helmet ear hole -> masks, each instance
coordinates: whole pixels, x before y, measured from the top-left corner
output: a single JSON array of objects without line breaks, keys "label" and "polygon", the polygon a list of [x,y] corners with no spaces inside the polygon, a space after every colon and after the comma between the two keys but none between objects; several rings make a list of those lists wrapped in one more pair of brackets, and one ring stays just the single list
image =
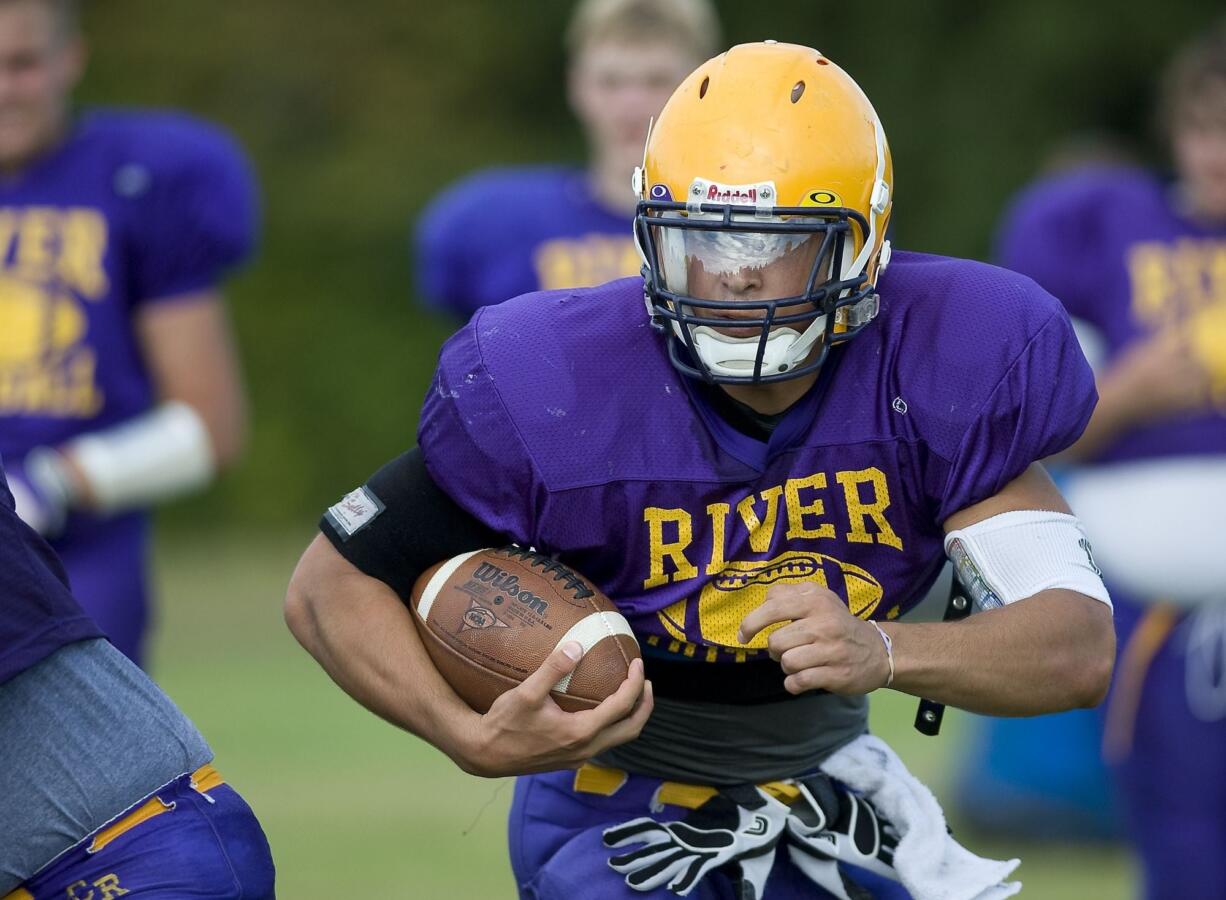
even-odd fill
[{"label": "helmet ear hole", "polygon": [[707,75],[703,80],[699,88],[698,95],[700,99],[704,98],[708,90],[710,78]]},{"label": "helmet ear hole", "polygon": [[797,103],[804,93],[806,85],[804,81],[798,81],[793,87],[791,93],[791,101],[793,104]]}]

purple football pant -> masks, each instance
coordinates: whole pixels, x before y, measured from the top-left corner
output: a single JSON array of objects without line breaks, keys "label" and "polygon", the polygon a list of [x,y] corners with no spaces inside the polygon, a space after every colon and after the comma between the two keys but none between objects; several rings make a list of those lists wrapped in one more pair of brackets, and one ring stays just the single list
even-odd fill
[{"label": "purple football pant", "polygon": [[[512,866],[522,900],[640,900],[677,898],[664,887],[648,892],[637,892],[625,884],[624,877],[608,866],[609,857],[633,849],[633,845],[611,851],[602,844],[602,830],[651,813],[650,802],[662,780],[633,774],[612,797],[573,791],[574,772],[561,771],[517,778],[509,822],[509,845]],[[765,889],[764,900],[810,900],[833,897],[792,866],[782,842],[776,851],[774,865]],[[705,876],[688,896],[700,900],[736,900],[733,882],[724,872],[718,870]],[[908,893],[900,886],[858,869],[848,873],[881,900],[906,900]],[[656,817],[662,822],[682,818],[689,810],[668,804]]]},{"label": "purple football pant", "polygon": [[[107,900],[120,896],[152,900],[181,900],[186,897],[261,900],[274,897],[274,868],[268,842],[252,810],[237,792],[223,783],[200,791],[191,786],[192,775],[184,775],[136,805],[126,814],[89,837],[39,872],[5,900]],[[163,811],[142,820],[139,813],[149,809]]]},{"label": "purple football pant", "polygon": [[[1112,588],[1120,657],[1109,703],[1107,747],[1120,747],[1112,766],[1129,836],[1143,866],[1146,900],[1226,898],[1226,723],[1224,653],[1225,634],[1208,632],[1196,615],[1179,615],[1149,663],[1148,670],[1127,664],[1130,637],[1142,645],[1159,614],[1150,613],[1151,608],[1132,603]],[[1135,717],[1121,715],[1113,706],[1125,706],[1130,683],[1138,687]],[[1120,720],[1132,724],[1132,744],[1113,742]],[[1136,677],[1144,670],[1144,681]]]}]

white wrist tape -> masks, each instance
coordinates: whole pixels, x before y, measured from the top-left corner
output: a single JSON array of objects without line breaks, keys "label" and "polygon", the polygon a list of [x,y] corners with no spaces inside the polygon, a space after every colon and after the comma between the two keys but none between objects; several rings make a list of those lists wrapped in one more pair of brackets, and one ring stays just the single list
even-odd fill
[{"label": "white wrist tape", "polygon": [[944,543],[946,554],[954,564],[955,574],[977,608],[984,610],[1006,605],[1047,590],[1060,589],[1075,591],[1110,605],[1111,600],[1094,560],[1089,541],[1079,521],[1072,515],[1046,511],[1024,510],[1003,513],[947,534]]},{"label": "white wrist tape", "polygon": [[215,471],[215,460],[209,433],[199,414],[188,404],[173,401],[161,404],[149,412],[102,431],[83,435],[69,441],[62,449],[76,464],[83,474],[98,511],[109,512],[150,505],[197,489],[208,483]]}]

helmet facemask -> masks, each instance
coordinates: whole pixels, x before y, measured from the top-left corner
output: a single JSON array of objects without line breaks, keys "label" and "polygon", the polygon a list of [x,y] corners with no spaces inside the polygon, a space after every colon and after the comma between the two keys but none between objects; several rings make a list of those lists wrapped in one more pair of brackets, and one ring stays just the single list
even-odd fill
[{"label": "helmet facemask", "polygon": [[646,300],[654,324],[671,333],[669,347],[671,362],[685,374],[718,384],[760,384],[802,377],[818,371],[832,346],[855,335],[875,312],[875,294],[857,247],[864,247],[870,227],[858,211],[840,207],[777,207],[645,200],[639,203],[635,223],[636,240],[643,256]]}]

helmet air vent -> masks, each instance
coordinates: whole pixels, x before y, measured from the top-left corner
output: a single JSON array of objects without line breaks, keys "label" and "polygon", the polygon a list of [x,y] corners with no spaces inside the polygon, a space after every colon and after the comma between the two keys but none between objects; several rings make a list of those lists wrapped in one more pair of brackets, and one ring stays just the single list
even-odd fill
[{"label": "helmet air vent", "polygon": [[791,101],[793,104],[797,103],[804,93],[805,89],[805,83],[803,80],[797,82],[793,87],[791,91]]},{"label": "helmet air vent", "polygon": [[699,88],[698,94],[700,99],[704,98],[708,90],[710,78],[707,75],[703,80]]}]

